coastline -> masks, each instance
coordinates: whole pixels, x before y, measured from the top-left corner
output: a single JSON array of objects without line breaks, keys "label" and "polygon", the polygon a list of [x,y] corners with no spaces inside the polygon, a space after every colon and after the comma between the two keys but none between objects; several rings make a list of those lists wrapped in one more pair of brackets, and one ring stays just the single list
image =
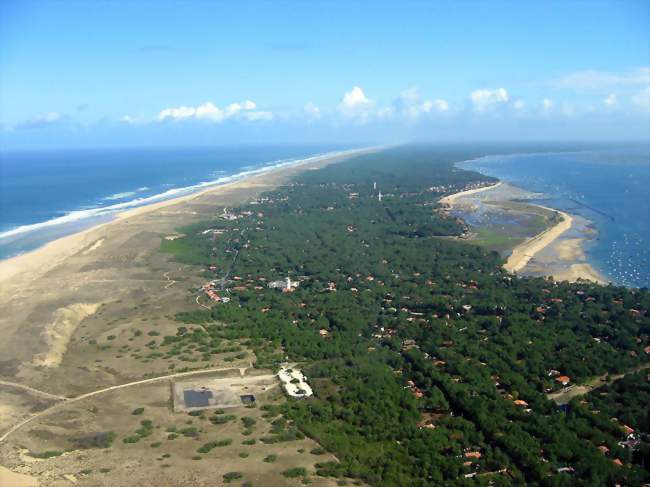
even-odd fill
[{"label": "coastline", "polygon": [[572,227],[573,221],[573,217],[565,212],[540,205],[533,205],[547,210],[555,212],[560,215],[561,219],[558,223],[525,241],[514,248],[503,267],[510,272],[515,273],[523,269],[530,261],[533,257],[551,244]]},{"label": "coastline", "polygon": [[[573,282],[582,279],[591,281],[600,284],[607,284],[606,279],[594,268],[587,261],[582,246],[585,239],[581,237],[561,240],[565,234],[575,227],[575,217],[566,212],[534,203],[525,203],[529,206],[537,208],[560,215],[560,221],[514,246],[503,267],[507,271],[514,274],[531,271],[530,267],[531,261],[545,251],[557,246],[556,252],[558,260],[568,264],[567,268],[557,272],[549,273],[547,268],[542,268],[534,271],[535,275],[549,275],[559,281],[565,280]],[[504,184],[500,181],[494,185],[458,192],[440,199],[440,203],[452,209],[460,199],[473,197],[478,193],[497,189]],[[519,188],[508,185],[508,187],[523,191]]]},{"label": "coastline", "polygon": [[490,185],[472,189],[468,190],[461,191],[444,197],[439,200],[439,203],[447,205],[452,207],[455,201],[460,198],[490,190],[496,189],[503,184],[500,180],[498,182]]},{"label": "coastline", "polygon": [[[271,167],[230,182],[219,184],[188,194],[169,199],[148,204],[116,213],[110,221],[97,224],[77,232],[55,239],[33,250],[0,261],[0,284],[5,283],[16,275],[31,272],[36,277],[43,274],[60,263],[66,258],[79,252],[88,246],[87,242],[97,233],[101,230],[107,230],[118,223],[169,207],[193,201],[207,195],[230,191],[240,188],[265,187],[270,176],[294,171],[311,164],[327,164],[365,153],[382,150],[384,146],[379,146],[350,150],[310,157],[283,165]],[[94,245],[99,241],[95,239],[89,244]]]}]

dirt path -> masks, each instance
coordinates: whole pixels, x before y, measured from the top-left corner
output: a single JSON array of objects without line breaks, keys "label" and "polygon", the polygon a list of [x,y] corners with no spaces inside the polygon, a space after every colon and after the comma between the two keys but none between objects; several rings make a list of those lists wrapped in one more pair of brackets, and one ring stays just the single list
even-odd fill
[{"label": "dirt path", "polygon": [[605,385],[611,384],[622,378],[626,375],[631,373],[635,373],[650,367],[650,364],[644,364],[644,365],[637,367],[620,374],[612,375],[605,375],[597,377],[584,384],[571,386],[555,393],[547,394],[547,398],[555,402],[560,405],[569,403],[572,398],[581,396],[586,394]]},{"label": "dirt path", "polygon": [[[151,378],[136,381],[108,387],[77,396],[73,398],[69,398],[50,407],[26,418],[13,426],[0,437],[0,443],[5,440],[16,431],[34,420],[45,416],[70,404],[105,393],[129,387],[157,382],[176,378],[216,372],[220,372],[234,370],[238,370],[242,378],[245,374],[245,372],[249,367],[244,368],[216,368],[177,373]],[[33,389],[34,393],[47,394],[40,391]],[[31,390],[28,386],[23,386],[24,389]],[[66,399],[59,396],[53,396],[62,399]]]},{"label": "dirt path", "polygon": [[0,386],[4,386],[18,388],[42,397],[49,399],[60,401],[65,401],[69,399],[66,397],[53,394],[44,391],[38,390],[23,384],[10,382],[6,381],[0,380]]}]

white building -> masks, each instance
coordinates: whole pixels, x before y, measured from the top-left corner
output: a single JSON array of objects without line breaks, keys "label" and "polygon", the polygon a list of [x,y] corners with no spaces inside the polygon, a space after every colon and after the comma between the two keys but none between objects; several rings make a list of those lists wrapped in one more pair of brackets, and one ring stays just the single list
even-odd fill
[{"label": "white building", "polygon": [[289,396],[296,398],[303,398],[312,396],[313,392],[311,388],[307,383],[306,378],[301,371],[294,368],[288,368],[282,367],[278,373],[278,377],[281,382],[283,387]]}]

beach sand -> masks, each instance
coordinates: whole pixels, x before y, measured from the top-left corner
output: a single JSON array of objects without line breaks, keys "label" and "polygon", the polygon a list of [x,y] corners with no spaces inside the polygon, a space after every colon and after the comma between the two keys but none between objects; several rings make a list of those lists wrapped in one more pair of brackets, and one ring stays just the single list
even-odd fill
[{"label": "beach sand", "polygon": [[446,205],[453,207],[454,203],[458,200],[473,195],[490,190],[494,190],[502,185],[502,182],[497,182],[497,183],[490,185],[478,188],[463,191],[452,194],[444,197],[439,200],[440,203]]},{"label": "beach sand", "polygon": [[[504,265],[504,268],[510,272],[514,272],[521,271],[535,255],[552,243],[564,233],[571,228],[573,220],[572,216],[559,210],[554,210],[560,215],[561,219],[558,223],[514,248],[511,254]],[[535,205],[551,211],[554,211],[540,205]]]}]

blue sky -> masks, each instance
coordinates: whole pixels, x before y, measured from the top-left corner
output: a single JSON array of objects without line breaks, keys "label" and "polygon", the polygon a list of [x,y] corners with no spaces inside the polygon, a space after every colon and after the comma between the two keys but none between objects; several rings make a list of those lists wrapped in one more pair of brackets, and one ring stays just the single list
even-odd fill
[{"label": "blue sky", "polygon": [[30,148],[243,143],[329,142],[356,143],[419,140],[640,139],[650,134],[650,1],[477,2],[343,1],[318,2],[99,1],[55,1],[5,0],[0,5],[0,137],[4,148]]}]

